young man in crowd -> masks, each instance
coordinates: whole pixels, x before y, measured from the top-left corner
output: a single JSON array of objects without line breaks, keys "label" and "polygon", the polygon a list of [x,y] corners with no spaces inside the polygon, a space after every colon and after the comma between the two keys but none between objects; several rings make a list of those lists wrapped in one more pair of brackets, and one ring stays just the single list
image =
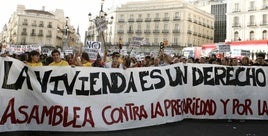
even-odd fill
[{"label": "young man in crowd", "polygon": [[60,52],[61,51],[59,51],[55,49],[55,51],[54,49],[51,53],[53,60],[53,62],[48,65],[51,66],[69,66],[68,62],[62,59],[60,55],[61,55]]}]

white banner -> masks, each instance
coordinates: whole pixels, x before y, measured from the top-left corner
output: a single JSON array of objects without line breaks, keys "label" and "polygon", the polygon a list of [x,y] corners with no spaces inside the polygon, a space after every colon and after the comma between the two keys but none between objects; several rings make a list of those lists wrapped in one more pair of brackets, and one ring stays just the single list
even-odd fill
[{"label": "white banner", "polygon": [[0,132],[11,131],[80,131],[102,131],[119,130],[156,125],[179,121],[187,118],[198,119],[248,119],[267,120],[268,110],[267,99],[268,101],[267,80],[268,71],[267,67],[228,67],[217,65],[203,64],[177,64],[161,67],[156,67],[121,69],[110,69],[91,67],[54,67],[50,66],[36,67],[29,67],[16,59],[8,58],[0,58],[0,128]]}]

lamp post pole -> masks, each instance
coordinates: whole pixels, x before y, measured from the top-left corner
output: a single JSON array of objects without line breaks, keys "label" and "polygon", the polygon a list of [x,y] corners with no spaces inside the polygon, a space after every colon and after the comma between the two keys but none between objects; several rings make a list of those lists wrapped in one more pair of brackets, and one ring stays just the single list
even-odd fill
[{"label": "lamp post pole", "polygon": [[70,17],[66,17],[65,28],[64,27],[64,32],[63,36],[64,34],[63,45],[63,50],[65,50],[69,48],[68,42],[68,38],[69,32],[68,34],[69,28],[68,24],[69,18]]},{"label": "lamp post pole", "polygon": [[[103,11],[104,0],[101,0],[101,8],[99,14],[95,19],[91,19],[91,15],[93,14],[90,13],[88,14],[89,18],[89,22],[94,22],[94,25],[93,26],[95,25],[98,33],[97,40],[100,41],[101,41],[102,45],[102,49],[107,50],[106,48],[106,44],[104,30],[108,29],[107,28],[107,24],[109,23],[109,20],[106,19],[107,14]],[[94,34],[95,28],[93,27],[93,37],[93,39],[95,35]],[[114,17],[111,17],[111,21],[113,18]],[[92,33],[90,32],[89,32],[90,34]],[[88,36],[91,37],[91,35]]]},{"label": "lamp post pole", "polygon": [[88,35],[87,35],[89,40],[92,41],[94,41],[95,31],[95,26],[94,28],[95,23],[94,25],[94,20],[91,20],[91,18],[92,14],[90,13],[88,14],[89,22],[89,26]]}]

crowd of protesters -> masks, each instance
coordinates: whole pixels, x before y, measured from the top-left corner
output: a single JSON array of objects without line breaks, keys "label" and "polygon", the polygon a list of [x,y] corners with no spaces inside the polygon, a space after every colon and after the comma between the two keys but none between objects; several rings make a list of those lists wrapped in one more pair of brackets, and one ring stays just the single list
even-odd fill
[{"label": "crowd of protesters", "polygon": [[252,60],[248,57],[236,58],[225,57],[219,58],[214,54],[207,57],[193,58],[187,58],[183,56],[170,55],[166,54],[162,51],[156,56],[150,55],[145,56],[143,59],[138,59],[135,57],[131,57],[127,55],[123,56],[118,52],[113,52],[112,54],[108,54],[106,51],[102,57],[98,53],[96,60],[90,60],[88,53],[85,52],[65,55],[64,57],[61,57],[61,52],[55,49],[49,54],[51,55],[41,54],[37,51],[28,52],[18,55],[15,54],[11,55],[8,52],[1,54],[1,57],[9,56],[20,60],[24,62],[30,66],[78,66],[93,67],[116,68],[120,68],[124,69],[138,67],[153,67],[170,65],[176,63],[189,63],[210,64],[214,64],[228,66],[268,66],[268,62],[265,58],[265,54],[257,54],[256,59]]}]

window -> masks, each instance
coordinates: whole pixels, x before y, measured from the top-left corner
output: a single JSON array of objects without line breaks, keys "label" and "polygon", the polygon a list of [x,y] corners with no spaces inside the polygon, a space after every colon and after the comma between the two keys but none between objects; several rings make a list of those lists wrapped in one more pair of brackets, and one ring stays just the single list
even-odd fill
[{"label": "window", "polygon": [[255,10],[255,2],[254,1],[250,1],[250,5],[249,10]]},{"label": "window", "polygon": [[169,28],[168,29],[168,24],[164,24],[164,30],[168,30]]},{"label": "window", "polygon": [[164,17],[166,18],[170,17],[168,15],[168,13],[164,13]]},{"label": "window", "polygon": [[263,14],[262,24],[265,25],[267,24],[267,14]]},{"label": "window", "polygon": [[133,19],[134,17],[134,15],[132,14],[130,14],[130,18]]},{"label": "window", "polygon": [[141,23],[138,23],[138,30],[141,30]]},{"label": "window", "polygon": [[250,40],[254,40],[254,32],[252,30],[250,33]]},{"label": "window", "polygon": [[23,33],[26,33],[27,29],[25,28],[23,28]]},{"label": "window", "polygon": [[52,22],[49,22],[48,27],[48,28],[52,28]]},{"label": "window", "polygon": [[43,30],[39,30],[38,36],[43,36]]},{"label": "window", "polygon": [[262,40],[267,39],[267,31],[265,29],[262,33],[262,39],[264,39]]},{"label": "window", "polygon": [[122,25],[120,25],[119,28],[119,30],[124,30],[124,26]]},{"label": "window", "polygon": [[133,31],[133,25],[129,25],[129,31]]},{"label": "window", "polygon": [[32,33],[30,34],[35,34],[35,29],[32,29]]},{"label": "window", "polygon": [[235,41],[239,41],[240,37],[239,39],[239,33],[236,31],[234,34],[234,39]]},{"label": "window", "polygon": [[156,13],[155,16],[157,18],[159,18],[159,13]]},{"label": "window", "polygon": [[175,18],[179,18],[180,14],[179,16],[179,12],[175,12]]},{"label": "window", "polygon": [[178,37],[174,37],[173,42],[175,45],[178,45]]},{"label": "window", "polygon": [[237,17],[234,17],[233,22],[234,27],[235,26],[239,26],[240,25],[239,22],[239,17],[235,16]]},{"label": "window", "polygon": [[24,25],[28,25],[27,20],[28,19],[24,19],[23,24]]},{"label": "window", "polygon": [[[179,24],[175,24],[174,28],[175,30],[179,30]],[[189,30],[189,29],[188,28],[188,30]]]},{"label": "window", "polygon": [[150,23],[147,23],[146,26],[146,30],[150,30]]},{"label": "window", "polygon": [[255,25],[254,20],[255,20],[255,16],[253,15],[251,15],[250,18],[250,25]]},{"label": "window", "polygon": [[158,30],[159,28],[159,23],[155,23],[155,30]]},{"label": "window", "polygon": [[44,22],[42,21],[39,22],[39,27],[43,27],[44,26]]},{"label": "window", "polygon": [[150,18],[150,14],[147,14],[147,18]]},{"label": "window", "polygon": [[235,3],[234,6],[234,12],[239,12],[240,11],[239,7],[239,3]]},{"label": "window", "polygon": [[142,14],[139,14],[138,17],[141,18],[142,18]]},{"label": "window", "polygon": [[154,38],[154,43],[158,43],[158,38]]}]

